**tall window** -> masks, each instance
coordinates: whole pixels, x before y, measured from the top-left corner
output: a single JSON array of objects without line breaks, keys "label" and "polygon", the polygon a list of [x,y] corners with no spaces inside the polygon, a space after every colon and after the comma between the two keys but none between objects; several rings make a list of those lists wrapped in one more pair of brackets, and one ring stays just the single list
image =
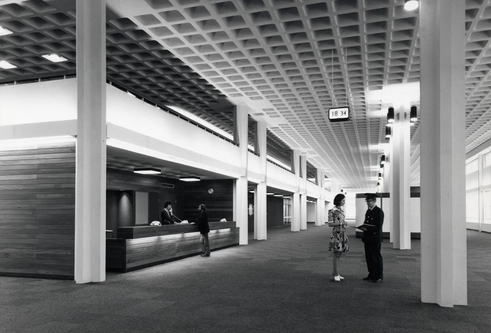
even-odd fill
[{"label": "tall window", "polygon": [[483,231],[491,232],[491,152],[479,155],[471,161],[466,164],[466,220],[468,228]]}]

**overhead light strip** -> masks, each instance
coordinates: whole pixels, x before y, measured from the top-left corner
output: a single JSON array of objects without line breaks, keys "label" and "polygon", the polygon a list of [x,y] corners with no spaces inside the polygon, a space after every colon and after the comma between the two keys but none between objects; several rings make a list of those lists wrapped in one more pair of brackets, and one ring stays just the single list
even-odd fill
[{"label": "overhead light strip", "polygon": [[45,54],[47,55],[42,55],[42,57],[52,62],[57,63],[67,61],[67,59],[63,57],[56,54]]},{"label": "overhead light strip", "polygon": [[179,177],[180,182],[181,181],[190,182],[196,182],[200,181],[200,178],[198,177],[192,176],[189,176],[185,177]]},{"label": "overhead light strip", "polygon": [[134,170],[133,172],[135,173],[147,175],[152,175],[161,174],[161,170],[156,168],[134,168]]},{"label": "overhead light strip", "polygon": [[11,69],[16,68],[18,67],[12,64],[7,61],[3,60],[1,60],[0,63],[0,68],[5,69]]},{"label": "overhead light strip", "polygon": [[2,27],[1,25],[0,27],[0,36],[4,36],[12,34],[13,32],[7,29]]}]

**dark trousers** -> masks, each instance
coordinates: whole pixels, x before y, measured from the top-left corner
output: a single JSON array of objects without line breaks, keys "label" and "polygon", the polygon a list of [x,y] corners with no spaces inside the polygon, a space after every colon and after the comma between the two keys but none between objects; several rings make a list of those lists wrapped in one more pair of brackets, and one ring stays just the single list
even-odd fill
[{"label": "dark trousers", "polygon": [[210,254],[210,247],[209,242],[208,233],[203,233],[205,234],[201,234],[202,252],[203,255],[205,255],[209,256]]},{"label": "dark trousers", "polygon": [[365,250],[365,254],[367,266],[369,273],[368,277],[375,280],[383,279],[383,261],[381,253],[381,243],[375,242],[365,242],[364,244]]}]

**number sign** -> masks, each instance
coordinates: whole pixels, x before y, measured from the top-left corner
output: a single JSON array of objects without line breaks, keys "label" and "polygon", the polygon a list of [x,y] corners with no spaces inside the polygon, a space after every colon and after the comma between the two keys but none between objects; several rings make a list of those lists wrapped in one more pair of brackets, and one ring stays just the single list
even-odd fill
[{"label": "number sign", "polygon": [[339,107],[337,108],[330,108],[329,111],[329,120],[332,122],[346,121],[350,120],[350,112],[349,107]]}]

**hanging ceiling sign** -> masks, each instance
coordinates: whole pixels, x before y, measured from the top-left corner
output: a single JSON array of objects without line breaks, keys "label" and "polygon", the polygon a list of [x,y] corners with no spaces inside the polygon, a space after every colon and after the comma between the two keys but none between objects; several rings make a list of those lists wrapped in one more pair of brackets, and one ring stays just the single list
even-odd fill
[{"label": "hanging ceiling sign", "polygon": [[350,111],[349,107],[338,107],[336,108],[330,108],[328,112],[329,112],[328,116],[330,121],[332,122],[349,121],[350,119]]}]

